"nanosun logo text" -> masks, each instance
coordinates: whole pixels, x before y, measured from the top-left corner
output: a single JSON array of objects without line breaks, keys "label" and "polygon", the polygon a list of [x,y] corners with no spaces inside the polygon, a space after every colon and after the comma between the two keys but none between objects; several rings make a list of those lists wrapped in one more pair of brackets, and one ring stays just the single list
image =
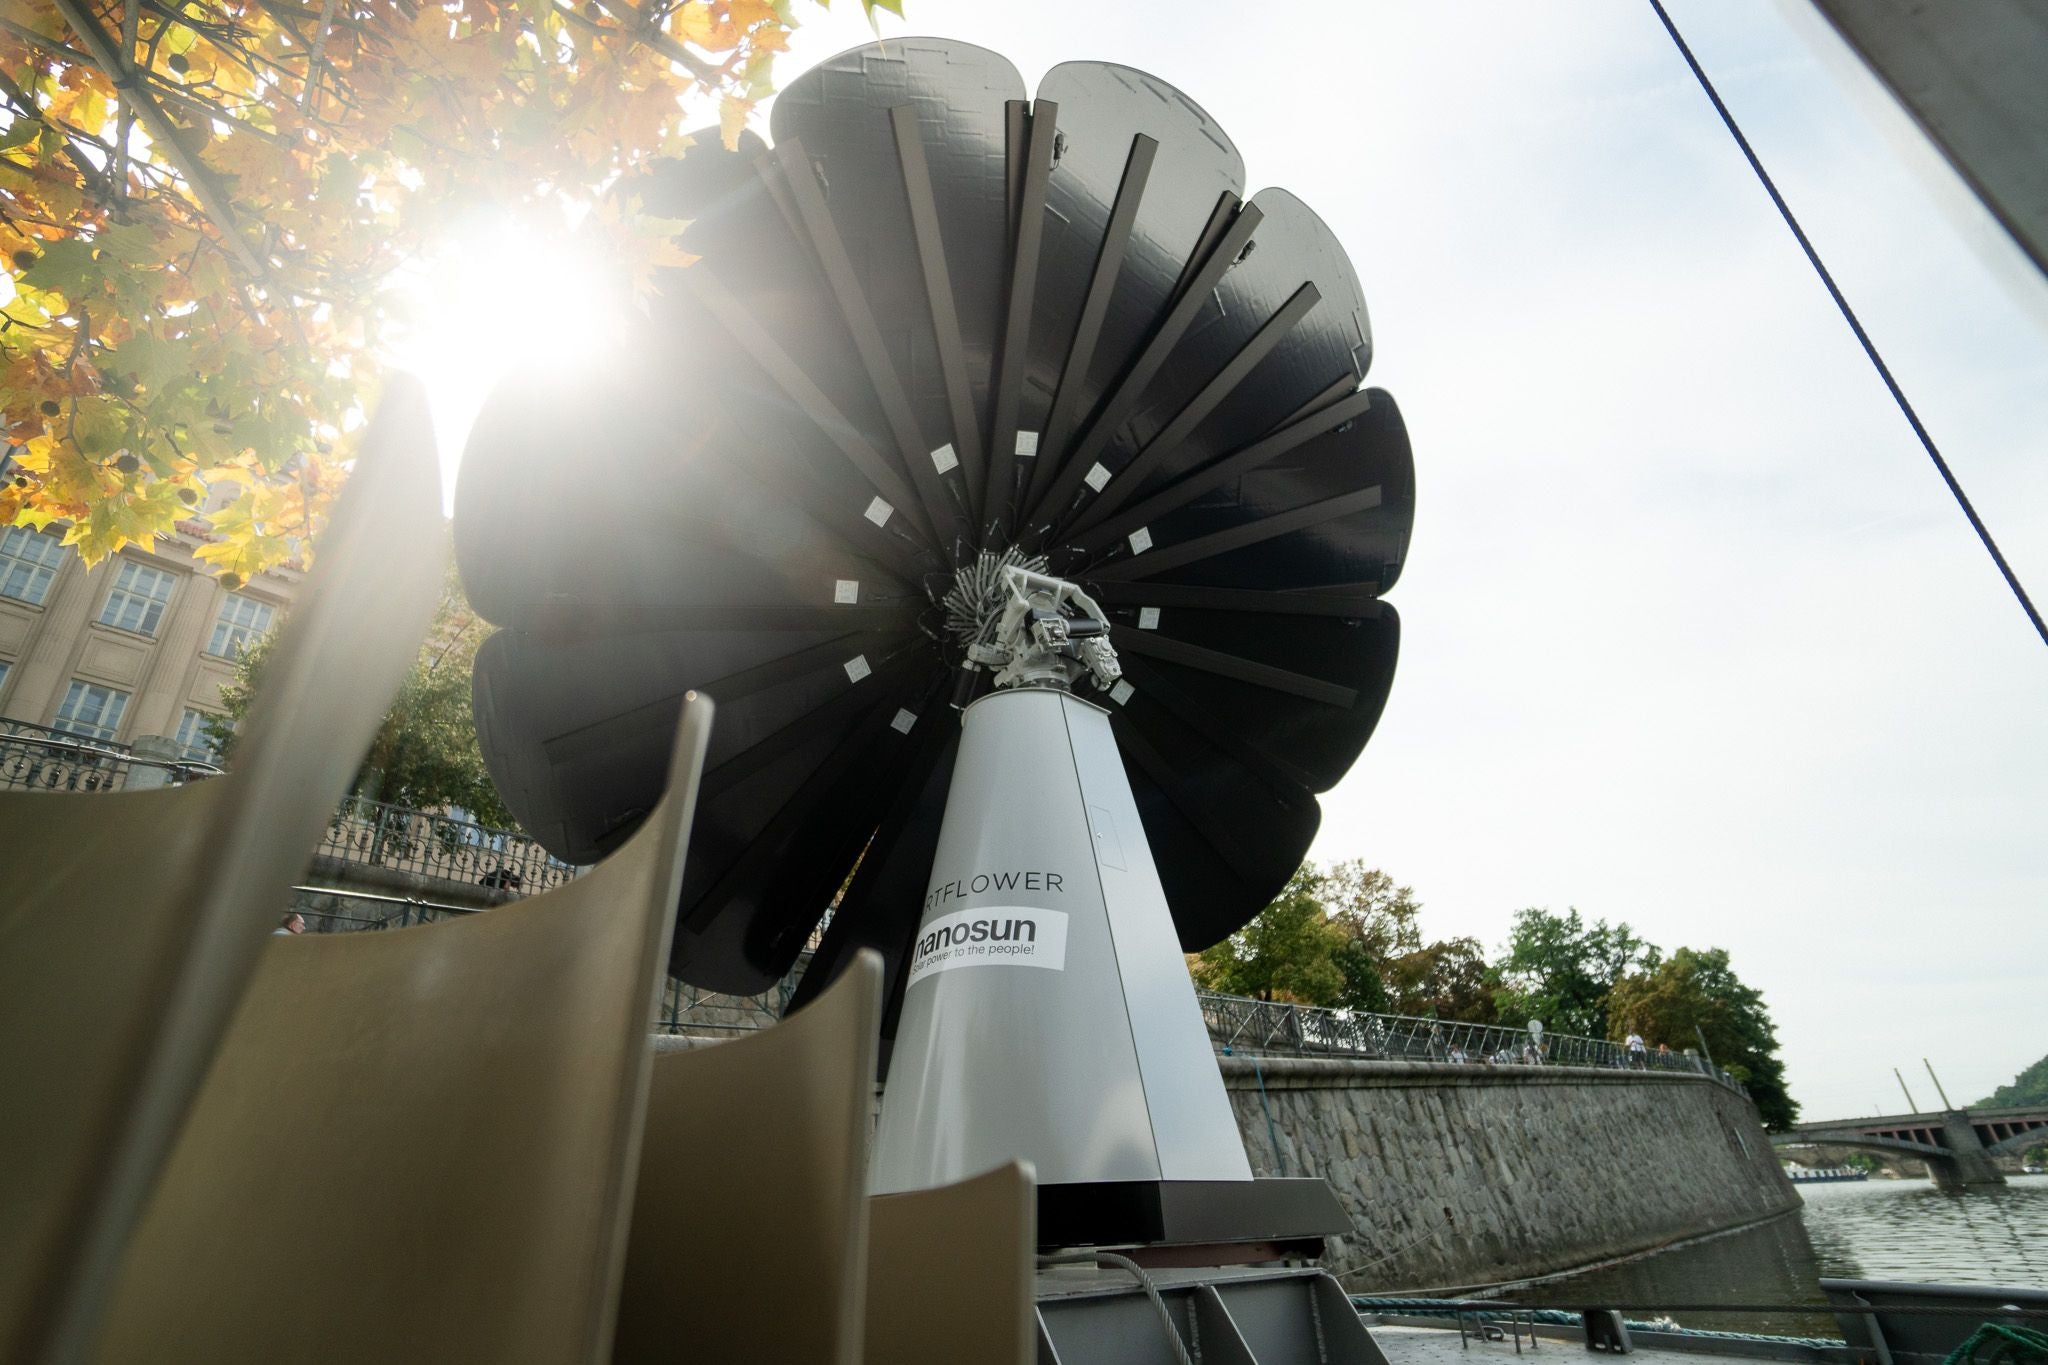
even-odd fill
[{"label": "nanosun logo text", "polygon": [[958,967],[982,965],[1029,967],[1064,970],[1068,913],[1034,907],[986,906],[951,912],[926,922],[916,941],[906,986],[913,986],[924,977]]}]

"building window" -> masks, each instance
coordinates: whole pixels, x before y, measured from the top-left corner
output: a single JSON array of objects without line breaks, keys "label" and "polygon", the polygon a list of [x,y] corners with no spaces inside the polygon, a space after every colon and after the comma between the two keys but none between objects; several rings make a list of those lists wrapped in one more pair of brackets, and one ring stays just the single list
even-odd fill
[{"label": "building window", "polygon": [[0,660],[0,692],[4,692],[6,680],[11,670],[12,664],[10,661]]},{"label": "building window", "polygon": [[274,616],[274,607],[238,593],[228,593],[224,600],[206,653],[226,658],[237,658],[268,632]]},{"label": "building window", "polygon": [[185,708],[175,738],[183,757],[190,760],[211,763],[217,762],[219,757],[217,742],[209,729],[208,722],[214,719],[209,713],[193,708]]},{"label": "building window", "polygon": [[127,693],[78,680],[72,680],[53,726],[59,731],[109,741],[115,738],[129,698]]},{"label": "building window", "polygon": [[172,574],[128,559],[121,563],[116,580],[98,619],[100,624],[151,636],[155,634],[174,586]]},{"label": "building window", "polygon": [[26,527],[9,527],[0,532],[0,594],[35,605],[42,604],[67,551],[59,537],[42,533]]}]

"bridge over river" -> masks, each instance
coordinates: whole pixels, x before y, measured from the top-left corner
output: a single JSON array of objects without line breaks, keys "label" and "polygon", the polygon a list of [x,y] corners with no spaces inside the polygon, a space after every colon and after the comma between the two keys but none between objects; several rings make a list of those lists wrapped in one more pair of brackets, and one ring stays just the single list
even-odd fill
[{"label": "bridge over river", "polygon": [[1804,1123],[1771,1139],[1780,1148],[1810,1145],[1840,1146],[1913,1157],[1924,1161],[1935,1183],[1951,1188],[2005,1183],[1993,1159],[2048,1141],[2048,1106],[1981,1108]]}]

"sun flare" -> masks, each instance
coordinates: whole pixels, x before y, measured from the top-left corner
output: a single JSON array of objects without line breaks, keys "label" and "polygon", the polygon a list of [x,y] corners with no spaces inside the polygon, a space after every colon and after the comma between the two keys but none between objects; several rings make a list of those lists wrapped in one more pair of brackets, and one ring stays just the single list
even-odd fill
[{"label": "sun flare", "polygon": [[394,365],[417,376],[426,386],[433,411],[445,487],[450,498],[470,428],[493,388],[525,365],[544,364],[557,372],[564,367],[601,365],[620,342],[628,306],[625,284],[588,241],[565,228],[551,231],[510,215],[495,215],[465,224],[395,284],[402,301],[402,331],[392,346]]}]

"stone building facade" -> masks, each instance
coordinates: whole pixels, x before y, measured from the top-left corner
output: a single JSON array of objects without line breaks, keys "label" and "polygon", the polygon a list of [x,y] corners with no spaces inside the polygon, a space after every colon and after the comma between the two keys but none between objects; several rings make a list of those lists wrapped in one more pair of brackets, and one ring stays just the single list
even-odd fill
[{"label": "stone building facade", "polygon": [[204,718],[220,712],[220,689],[230,680],[238,652],[277,626],[299,587],[300,574],[282,568],[229,588],[193,555],[207,534],[201,523],[189,522],[148,550],[130,546],[87,570],[55,529],[0,528],[0,720],[47,727],[85,739],[140,746],[150,756],[203,759],[211,755]]}]

